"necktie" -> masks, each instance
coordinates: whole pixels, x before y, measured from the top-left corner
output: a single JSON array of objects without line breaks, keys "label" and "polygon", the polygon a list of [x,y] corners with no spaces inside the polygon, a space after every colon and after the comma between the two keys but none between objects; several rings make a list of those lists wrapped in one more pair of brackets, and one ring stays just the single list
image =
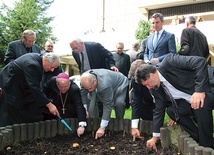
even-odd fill
[{"label": "necktie", "polygon": [[157,31],[156,36],[154,36],[154,49],[157,45],[158,39],[159,31],[158,33]]},{"label": "necktie", "polygon": [[81,73],[85,72],[84,71],[84,59],[83,52],[80,52],[81,56]]},{"label": "necktie", "polygon": [[179,121],[180,117],[179,119],[178,107],[176,102],[169,91],[169,90],[161,81],[161,85],[164,91],[170,100],[172,104],[174,111],[176,121]]}]

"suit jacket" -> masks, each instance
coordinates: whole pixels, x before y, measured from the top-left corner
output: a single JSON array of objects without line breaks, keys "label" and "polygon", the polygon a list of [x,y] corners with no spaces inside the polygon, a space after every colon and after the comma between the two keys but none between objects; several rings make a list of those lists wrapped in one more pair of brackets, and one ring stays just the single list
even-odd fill
[{"label": "suit jacket", "polygon": [[[195,92],[210,92],[210,88],[209,81],[207,65],[206,60],[205,58],[196,56],[181,56],[177,54],[169,54],[159,65],[157,69],[166,80],[173,86],[177,89],[190,95],[191,95]],[[151,89],[151,92],[155,98],[155,104],[156,106],[155,111],[153,117],[153,130],[156,134],[160,132],[160,127],[162,127],[164,119],[165,109],[171,103],[167,102],[164,91],[161,86],[158,90]],[[209,107],[212,105],[207,105],[207,103],[205,103],[205,107],[211,108]]]},{"label": "suit jacket", "polygon": [[[84,42],[84,43],[88,57],[88,58],[90,65],[91,69],[97,69],[101,68],[110,69],[110,67],[115,66],[115,62],[112,53],[103,47],[101,44],[93,42]],[[78,65],[80,70],[81,70],[81,63],[80,58],[78,53],[72,52],[72,54]]]},{"label": "suit jacket", "polygon": [[14,107],[24,107],[29,106],[37,108],[41,107],[46,105],[49,101],[45,94],[41,91],[40,84],[44,70],[43,71],[42,61],[42,57],[40,54],[34,53],[27,53],[18,58],[7,65],[3,68],[0,74],[0,80],[1,86],[3,89],[5,95],[9,95],[7,97],[8,102],[7,103]]},{"label": "suit jacket", "polygon": [[154,105],[153,99],[147,87],[142,85],[140,85],[136,83],[134,78],[131,79],[131,83],[133,90],[133,97],[131,102],[132,110],[132,119],[138,119],[140,118],[144,120],[151,120],[152,122],[153,114],[153,110],[155,107],[155,103]]},{"label": "suit jacket", "polygon": [[159,60],[159,62],[161,62],[167,54],[172,53],[176,53],[176,46],[175,39],[175,35],[164,30],[162,34],[159,39],[155,48],[153,46],[153,39],[155,35],[155,33],[152,34],[148,37],[146,49],[144,55],[144,59],[145,61],[149,61],[153,58],[158,58]]},{"label": "suit jacket", "polygon": [[[96,89],[97,97],[99,100],[103,105],[103,112],[102,119],[105,120],[110,120],[110,118],[111,112],[115,104],[115,100],[119,97],[122,92],[125,91],[128,86],[128,78],[121,73],[112,71],[111,70],[101,69],[93,69],[93,75],[94,73],[97,77],[98,85]],[[87,103],[87,95],[88,91],[84,91],[84,94],[82,94],[83,103]],[[124,100],[125,102],[125,97]]]},{"label": "suit jacket", "polygon": [[[75,84],[72,80],[70,86],[70,87],[67,92],[68,92],[68,96],[67,99],[65,103],[65,108],[66,110],[64,115],[62,112],[62,102],[60,98],[60,92],[57,86],[56,82],[56,78],[54,75],[43,87],[43,91],[49,99],[51,99],[53,104],[56,106],[62,118],[70,118],[75,116],[77,117],[79,122],[84,121],[86,121],[86,114],[85,109],[83,106],[81,97],[80,90],[76,83]],[[45,107],[46,110],[43,112],[50,114],[49,110]],[[65,99],[66,93],[64,94],[62,94],[63,102]]]},{"label": "suit jacket", "polygon": [[[7,64],[12,61],[23,55],[27,53],[29,53],[26,49],[22,41],[23,40],[15,40],[17,41],[13,41],[8,44],[8,46],[7,50],[5,54],[4,63]],[[30,53],[40,53],[41,51],[39,46],[35,44],[31,47],[31,49]]]},{"label": "suit jacket", "polygon": [[209,48],[206,37],[202,32],[195,27],[189,27],[191,28],[187,28],[183,29],[181,36],[181,40],[180,42],[181,48],[178,53],[182,55],[197,56],[201,56],[206,58],[209,54]]}]

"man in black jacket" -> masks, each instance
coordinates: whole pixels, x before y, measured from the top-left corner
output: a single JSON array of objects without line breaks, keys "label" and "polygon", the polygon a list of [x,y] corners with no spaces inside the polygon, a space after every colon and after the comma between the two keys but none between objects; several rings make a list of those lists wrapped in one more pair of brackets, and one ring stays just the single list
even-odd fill
[{"label": "man in black jacket", "polygon": [[[51,53],[47,53],[42,56],[36,53],[28,53],[18,58],[7,65],[3,68],[0,74],[0,86],[3,90],[4,104],[7,110],[5,111],[9,115],[5,115],[6,118],[1,117],[1,122],[6,120],[6,124],[25,123],[30,123],[43,120],[43,117],[41,109],[43,106],[47,106],[50,112],[55,115],[59,113],[57,109],[45,95],[41,90],[40,84],[42,77],[44,71],[52,71],[59,66],[59,56],[55,54]],[[0,109],[3,113],[5,109]]]},{"label": "man in black jacket", "polygon": [[[166,110],[171,119],[175,121],[179,124],[189,133],[191,137],[199,143],[199,145],[206,147],[213,147],[213,123],[212,110],[214,107],[214,95],[210,93],[210,86],[207,66],[206,59],[202,57],[196,56],[182,56],[175,54],[169,54],[157,68],[151,65],[141,65],[136,71],[135,77],[138,83],[142,84],[151,90],[151,92],[155,99],[155,110],[153,116],[153,137],[147,141],[147,147],[151,147],[156,144],[157,139],[160,135],[160,128],[162,127],[164,119],[165,111]],[[165,91],[168,90],[168,93]],[[164,90],[164,86],[166,87]]]},{"label": "man in black jacket", "polygon": [[35,44],[36,37],[36,33],[34,31],[30,30],[25,30],[23,33],[22,38],[20,40],[16,40],[9,43],[8,46],[7,50],[5,54],[4,61],[5,65],[21,56],[27,53],[41,53],[40,48],[39,46]]}]

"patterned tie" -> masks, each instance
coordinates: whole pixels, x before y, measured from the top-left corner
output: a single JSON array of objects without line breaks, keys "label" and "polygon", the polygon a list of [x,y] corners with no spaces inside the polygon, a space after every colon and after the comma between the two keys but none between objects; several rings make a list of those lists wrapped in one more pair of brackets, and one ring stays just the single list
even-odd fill
[{"label": "patterned tie", "polygon": [[172,104],[174,110],[175,118],[176,121],[179,121],[180,117],[179,116],[177,103],[176,102],[169,91],[169,90],[161,81],[161,85],[164,91],[169,98]]},{"label": "patterned tie", "polygon": [[157,45],[158,39],[159,31],[158,33],[157,31],[156,36],[154,36],[154,49]]}]

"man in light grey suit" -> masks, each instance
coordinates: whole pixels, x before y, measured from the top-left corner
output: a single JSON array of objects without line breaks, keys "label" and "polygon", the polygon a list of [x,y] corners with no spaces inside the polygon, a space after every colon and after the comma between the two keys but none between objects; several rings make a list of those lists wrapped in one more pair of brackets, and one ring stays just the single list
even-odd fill
[{"label": "man in light grey suit", "polygon": [[[82,89],[82,100],[84,104],[87,99],[87,95],[89,91],[93,95],[91,96],[91,100],[95,98],[99,100],[103,105],[103,110],[102,119],[100,125],[100,127],[96,133],[95,139],[96,139],[103,136],[105,131],[106,126],[107,126],[110,119],[112,109],[115,108],[116,118],[123,118],[125,111],[125,102],[126,94],[128,86],[128,78],[121,73],[105,69],[95,69],[85,72],[81,75],[80,82],[83,88]],[[90,102],[89,107],[89,117],[92,113],[92,112],[96,113],[97,115],[97,112],[93,112],[98,109],[95,104],[98,102]]]},{"label": "man in light grey suit", "polygon": [[147,45],[144,55],[144,61],[152,64],[156,64],[162,61],[167,54],[172,53],[176,53],[176,46],[175,39],[175,35],[164,30],[163,28],[164,18],[162,14],[160,13],[156,13],[152,15],[151,19],[152,27],[155,29],[155,33],[151,34],[148,38]]},{"label": "man in light grey suit", "polygon": [[39,46],[35,44],[36,37],[36,33],[34,31],[30,30],[25,30],[22,35],[22,38],[20,40],[16,40],[9,43],[8,46],[7,50],[5,54],[4,61],[5,65],[21,56],[27,53],[41,53],[40,48]]}]

